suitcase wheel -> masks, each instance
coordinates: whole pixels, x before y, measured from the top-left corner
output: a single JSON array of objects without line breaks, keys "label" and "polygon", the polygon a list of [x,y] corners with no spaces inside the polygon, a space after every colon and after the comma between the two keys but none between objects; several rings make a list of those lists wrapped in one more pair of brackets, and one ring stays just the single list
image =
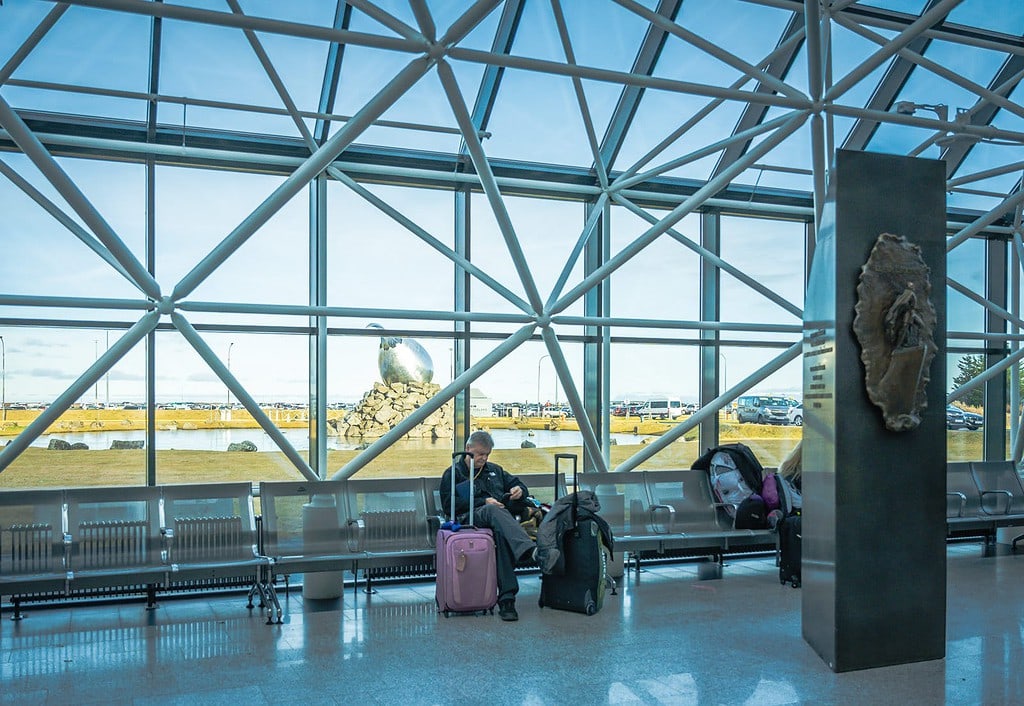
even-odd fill
[{"label": "suitcase wheel", "polygon": [[596,614],[597,610],[596,604],[592,602],[588,602],[586,606],[586,615],[590,616]]},{"label": "suitcase wheel", "polygon": [[801,580],[795,577],[794,577],[792,580],[791,584],[793,588],[799,588],[801,584]]},{"label": "suitcase wheel", "polygon": [[449,616],[449,612],[448,610],[444,610],[443,612],[443,616],[446,618],[450,617]]}]

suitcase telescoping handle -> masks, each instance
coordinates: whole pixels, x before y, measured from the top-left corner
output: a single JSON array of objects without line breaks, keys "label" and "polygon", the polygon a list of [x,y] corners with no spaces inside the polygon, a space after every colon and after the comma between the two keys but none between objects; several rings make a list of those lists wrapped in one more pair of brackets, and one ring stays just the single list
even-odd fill
[{"label": "suitcase telescoping handle", "polygon": [[574,527],[577,523],[578,511],[578,483],[577,470],[578,458],[576,454],[559,453],[555,455],[555,477],[554,481],[555,495],[556,500],[558,496],[559,484],[558,482],[560,461],[564,460],[571,461],[572,468],[573,486],[572,521]]},{"label": "suitcase telescoping handle", "polygon": [[463,460],[467,457],[471,459],[470,468],[468,473],[469,481],[469,510],[468,525],[473,527],[474,519],[474,481],[475,469],[472,465],[473,454],[463,451],[461,452],[454,452],[452,455],[451,480],[451,508],[450,517],[452,522],[456,522],[456,478],[458,471],[458,464],[463,464]]}]

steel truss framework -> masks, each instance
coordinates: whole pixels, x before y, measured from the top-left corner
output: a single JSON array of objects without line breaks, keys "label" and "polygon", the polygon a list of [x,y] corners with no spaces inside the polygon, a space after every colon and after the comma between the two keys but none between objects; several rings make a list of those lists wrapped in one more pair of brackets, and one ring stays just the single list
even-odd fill
[{"label": "steel truss framework", "polygon": [[[434,2],[408,0],[414,23],[370,0],[337,2],[331,24],[313,25],[248,12],[240,0],[210,3],[211,9],[145,0],[76,0],[55,4],[7,55],[0,55],[0,86],[61,95],[98,95],[143,102],[149,118],[138,121],[21,108],[0,92],[0,150],[25,156],[65,204],[55,203],[7,160],[0,159],[1,174],[138,291],[137,299],[31,296],[0,289],[0,325],[57,325],[56,309],[105,309],[122,313],[124,333],[0,454],[1,472],[133,347],[162,329],[179,331],[306,478],[347,477],[360,470],[445,403],[455,398],[460,422],[455,444],[469,431],[466,413],[469,386],[526,341],[542,341],[581,428],[586,468],[607,471],[610,328],[695,332],[700,350],[701,410],[614,469],[633,469],[698,426],[706,445],[717,439],[717,412],[722,406],[799,356],[802,310],[720,257],[718,235],[722,213],[804,221],[808,255],[825,196],[830,160],[836,149],[885,149],[873,141],[882,127],[917,136],[909,155],[937,154],[946,161],[949,193],[981,196],[992,205],[985,209],[950,208],[948,251],[974,238],[987,240],[986,281],[1005,283],[981,294],[952,279],[948,286],[986,309],[986,331],[949,331],[949,339],[986,354],[987,371],[948,396],[950,400],[985,385],[987,409],[1020,408],[1014,385],[1007,400],[1002,379],[1020,360],[1019,272],[1024,255],[1021,181],[996,189],[1024,167],[1017,157],[1024,132],[1013,129],[1024,116],[1018,86],[1024,74],[1024,43],[1020,36],[953,22],[950,15],[973,0],[928,0],[914,16],[851,0],[737,0],[736,5],[774,9],[788,17],[775,49],[755,63],[687,28],[683,0],[607,0],[647,26],[628,71],[581,65],[563,0],[547,1],[563,56],[559,61],[515,53],[526,0],[465,2],[447,28],[436,25]],[[176,282],[158,282],[153,264],[132,251],[60,163],[70,157],[146,164],[146,213],[154,211],[152,173],[158,164],[267,173],[283,177],[276,189]],[[326,343],[331,323],[354,317],[386,317],[451,323],[456,375],[450,385],[339,470],[326,468]],[[453,312],[328,306],[325,292],[326,180],[335,180],[375,206],[454,264]],[[311,450],[308,458],[297,452],[189,320],[190,312],[295,316],[296,326],[275,329],[310,338]],[[55,27],[84,11],[145,16],[151,29],[148,90],[136,91],[20,79],[18,70]],[[291,199],[305,190],[310,203],[311,292],[306,307],[190,299],[195,290]],[[489,157],[485,143],[504,74],[513,70],[568,79],[593,158],[589,165],[536,164]],[[278,105],[248,104],[161,94],[161,38],[168,23],[218,26],[240,32],[277,92]],[[611,317],[609,276],[664,235],[701,256],[700,321]],[[505,201],[511,195],[580,201],[587,211],[580,231],[565,236],[575,244],[552,291],[541,291],[525,257]],[[264,44],[275,35],[308,39],[328,46],[318,105],[301,106],[293,97]],[[386,49],[408,61],[352,116],[333,112],[348,48]],[[657,92],[699,97],[704,107],[685,116],[641,160],[622,164],[619,157],[645,96]],[[378,183],[449,190],[456,213],[453,249],[367,188]],[[295,135],[248,134],[157,122],[157,106],[174,104],[283,116],[294,122]],[[783,334],[776,358],[725,390],[719,365],[723,332]],[[719,273],[727,272],[793,316],[790,324],[719,321]],[[468,195],[483,195],[510,256],[512,272],[488,272],[469,258]],[[382,116],[429,74],[436,77],[452,116],[452,125],[388,121]],[[458,152],[441,153],[359,142],[370,127],[454,133],[462,139]],[[669,42],[683,43],[721,62],[725,79],[686,80],[658,65]],[[985,86],[929,57],[937,44],[998,54],[1003,64]],[[950,116],[945,104],[918,105],[903,98],[907,79],[924,71],[932,80],[973,96],[974,103]],[[736,103],[744,106],[731,134],[682,154],[671,145],[714,117],[717,106]],[[609,249],[611,209],[621,209],[648,221],[648,228],[616,253]],[[587,83],[616,86],[620,96],[602,131],[588,103]],[[512,326],[495,348],[477,359],[469,353],[476,322]],[[479,311],[468,301],[469,282],[482,284],[514,307],[516,314]],[[772,171],[802,174],[808,182],[805,191],[760,187],[750,176]],[[874,48],[841,68],[834,58],[836,34],[858,37]],[[986,456],[1004,456],[1001,415],[986,418]],[[465,37],[492,15],[498,16],[488,51],[464,45]],[[477,94],[468,96],[452,68],[460,64],[484,67]],[[811,146],[798,169],[779,157],[793,135],[803,135]],[[574,380],[562,345],[567,341],[583,343],[584,380]],[[717,159],[705,179],[681,178],[670,173],[711,155]],[[675,229],[689,214],[701,214],[701,243]],[[855,85],[880,75],[866,104],[849,100]],[[148,408],[153,410],[155,358],[152,344],[147,348]],[[350,30],[354,12],[373,18],[379,32]],[[154,419],[149,417],[148,476],[155,480]],[[29,320],[2,314],[12,308],[33,307],[44,313]],[[982,144],[988,152],[987,167],[977,170],[969,157]],[[1021,437],[1013,419],[1014,459],[1021,456]],[[573,283],[569,273],[581,261],[585,275]],[[88,328],[92,322],[69,320],[58,325]],[[147,247],[152,252],[155,224],[150,217]],[[583,315],[565,313],[582,300]]]}]

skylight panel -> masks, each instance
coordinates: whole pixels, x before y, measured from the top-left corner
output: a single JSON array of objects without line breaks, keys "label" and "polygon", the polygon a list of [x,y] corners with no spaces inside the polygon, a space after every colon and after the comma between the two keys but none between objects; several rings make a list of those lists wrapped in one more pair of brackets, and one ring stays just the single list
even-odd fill
[{"label": "skylight panel", "polygon": [[588,143],[583,122],[570,78],[520,70],[505,70],[487,131],[492,135],[485,141],[484,148],[488,155],[527,161],[561,164],[588,165],[594,160]]},{"label": "skylight panel", "polygon": [[[125,92],[136,93],[147,91],[148,78],[150,21],[146,17],[73,6],[59,18],[12,74],[10,83],[4,88],[4,95],[19,109],[85,114],[123,118],[138,118],[145,115],[145,100],[125,98]],[[5,52],[12,54],[22,46],[11,32]],[[20,17],[28,24],[20,29],[32,31],[40,18]],[[6,25],[8,7],[0,7],[0,25]]]},{"label": "skylight panel", "polygon": [[[958,111],[968,109],[978,103],[979,97],[965,82],[970,82],[984,90],[1003,62],[1003,56],[995,52],[935,40],[928,48],[925,58],[943,67],[952,67],[956,77],[937,74],[928,68],[917,66],[897,96],[894,111],[922,118],[955,121]],[[886,124],[879,127],[869,145],[871,149],[930,157],[938,157],[934,147],[922,152],[918,147],[936,136],[936,130],[918,126]]]},{"label": "skylight panel", "polygon": [[1019,36],[1024,33],[1024,3],[1018,2],[1008,2],[1004,0],[971,0],[961,4],[953,9],[948,16],[948,22],[1006,34]]},{"label": "skylight panel", "polygon": [[[625,170],[639,163],[641,172],[663,167],[671,161],[684,158],[703,146],[728,138],[746,105],[735,101],[719,102],[709,98],[665,91],[647,90],[642,99],[639,108],[627,134],[615,166],[617,170]],[[718,153],[668,169],[664,174],[678,177],[707,178],[718,159]],[[717,103],[710,113],[662,149],[658,149],[666,139],[670,139],[677,129],[700,111]]]},{"label": "skylight panel", "polygon": [[[580,65],[619,71],[630,71],[650,23],[645,19],[615,3],[577,2],[561,2],[576,61]],[[648,1],[647,6],[656,4]]]},{"label": "skylight panel", "polygon": [[861,0],[857,4],[914,15],[921,15],[925,4],[924,0]]},{"label": "skylight panel", "polygon": [[[261,132],[297,136],[298,131],[290,117],[250,111],[245,106],[267,106],[283,110],[284,104],[242,30],[235,28],[204,25],[186,22],[165,21],[163,25],[160,86],[160,93],[183,99],[184,105],[162,106],[159,116],[161,122],[180,123],[187,127],[202,127],[245,132]],[[281,56],[280,48],[285,44],[275,40],[270,43],[279,50],[274,52],[291,77],[295,72]],[[312,69],[314,62],[308,56],[303,59],[305,66]],[[322,60],[316,72],[322,76]],[[217,106],[203,104],[211,101],[219,102]],[[199,99],[189,106],[189,99]]]}]

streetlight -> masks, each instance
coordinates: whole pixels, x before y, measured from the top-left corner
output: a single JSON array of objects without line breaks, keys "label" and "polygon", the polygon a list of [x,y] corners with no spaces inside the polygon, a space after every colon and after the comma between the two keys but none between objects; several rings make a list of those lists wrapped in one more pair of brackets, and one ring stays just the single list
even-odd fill
[{"label": "streetlight", "polygon": [[7,416],[5,385],[6,375],[5,346],[3,336],[0,336],[0,409],[2,409],[2,419],[6,422]]},{"label": "streetlight", "polygon": [[[231,352],[235,342],[230,342],[229,345],[227,355],[227,369],[230,374],[231,368]],[[230,387],[228,387],[227,396],[227,408],[230,409],[231,405],[231,394]]]},{"label": "streetlight", "polygon": [[[108,408],[110,407],[109,381],[109,369],[104,377],[105,379],[105,407]],[[105,344],[105,350],[109,352],[109,330],[105,330],[105,337],[106,339]]]},{"label": "streetlight", "polygon": [[[99,397],[98,390],[98,378],[95,383],[94,390],[94,402],[98,407],[98,401]],[[98,362],[98,339],[94,339],[94,362]]]},{"label": "streetlight", "polygon": [[546,354],[540,357],[538,361],[537,376],[537,416],[541,416],[541,407],[540,384],[541,363],[542,363],[544,359],[549,359],[551,356]]},{"label": "streetlight", "polygon": [[[723,394],[728,389],[727,378],[727,360],[723,353],[719,352],[719,356],[722,362],[722,383],[721,390]],[[731,412],[731,407],[728,402],[725,408],[727,418]]]}]

